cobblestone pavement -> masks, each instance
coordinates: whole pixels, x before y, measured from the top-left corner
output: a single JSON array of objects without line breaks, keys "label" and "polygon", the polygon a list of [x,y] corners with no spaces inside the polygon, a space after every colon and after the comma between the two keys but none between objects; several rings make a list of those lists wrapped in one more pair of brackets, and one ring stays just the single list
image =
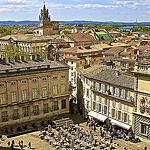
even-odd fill
[{"label": "cobblestone pavement", "polygon": [[[32,149],[39,150],[51,150],[55,149],[54,147],[49,144],[49,143],[45,141],[40,139],[39,137],[40,131],[36,131],[38,132],[34,132],[27,134],[18,136],[11,138],[7,139],[4,135],[3,138],[5,139],[0,145],[0,150],[6,149],[7,150],[9,149],[7,144],[9,140],[10,141],[14,140],[16,145],[15,148],[18,149],[19,149],[19,143],[18,145],[19,140],[23,140],[24,146],[23,150],[27,150],[29,149],[28,146],[29,140],[31,143],[31,145]],[[119,139],[112,141],[115,142],[114,147],[115,145],[116,150],[123,150],[126,145],[127,150],[144,150],[144,148],[146,145],[148,149],[146,150],[150,150],[150,141],[149,141],[142,139],[140,140],[143,142],[136,143],[132,143],[128,141],[124,141],[123,139]],[[80,124],[79,123],[80,130],[82,127],[84,131],[89,132],[92,130],[92,131],[94,134],[94,138],[99,138],[103,141],[105,142],[104,139],[101,138],[99,132],[99,127],[97,127],[96,132],[95,132],[87,126],[86,127],[86,123],[82,117],[78,114],[75,114],[70,116],[73,120],[76,119],[76,124],[79,120]],[[80,140],[80,143],[81,141],[83,145],[86,145],[86,142]],[[53,131],[56,135],[57,133],[57,132],[54,128]],[[100,149],[98,146],[96,149]],[[118,144],[120,146],[117,146],[117,142]],[[76,148],[79,148],[77,145]],[[78,124],[75,125],[78,126]],[[2,146],[3,148],[3,149],[1,148]],[[51,139],[53,139],[52,137]]]}]

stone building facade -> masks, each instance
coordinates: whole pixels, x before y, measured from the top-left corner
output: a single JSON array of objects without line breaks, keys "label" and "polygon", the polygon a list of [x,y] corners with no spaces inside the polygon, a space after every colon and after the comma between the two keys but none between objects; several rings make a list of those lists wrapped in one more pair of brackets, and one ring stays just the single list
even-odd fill
[{"label": "stone building facade", "polygon": [[84,112],[85,116],[88,115],[92,117],[98,121],[107,125],[108,126],[112,125],[115,127],[124,128],[122,129],[128,130],[133,129],[133,125],[132,127],[133,121],[133,116],[132,112],[135,111],[136,103],[136,95],[134,91],[134,77],[127,76],[118,71],[106,66],[101,66],[98,64],[86,69],[83,69],[79,68],[78,71],[78,76],[80,79],[82,83],[83,87],[83,102],[79,102],[82,104]]},{"label": "stone building facade", "polygon": [[0,128],[8,125],[26,122],[42,118],[56,116],[60,114],[67,113],[69,112],[69,95],[68,72],[69,68],[65,65],[55,61],[46,60],[44,61],[29,61],[9,63],[4,64],[4,62],[0,64],[0,114]]},{"label": "stone building facade", "polygon": [[141,66],[139,64],[135,67],[137,67],[135,71],[133,71],[134,75],[136,79],[137,104],[137,111],[133,113],[134,125],[134,131],[137,136],[150,140],[150,67],[149,65],[143,66],[143,69],[141,69]]}]

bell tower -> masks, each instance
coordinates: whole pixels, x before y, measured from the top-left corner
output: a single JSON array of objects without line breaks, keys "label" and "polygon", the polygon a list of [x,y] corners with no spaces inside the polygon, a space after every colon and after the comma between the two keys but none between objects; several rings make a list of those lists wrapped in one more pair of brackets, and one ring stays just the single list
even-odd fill
[{"label": "bell tower", "polygon": [[40,27],[45,26],[50,26],[50,22],[51,22],[50,16],[48,10],[47,8],[46,10],[45,1],[44,4],[43,9],[41,9],[41,12],[39,16]]},{"label": "bell tower", "polygon": [[57,21],[51,21],[51,20],[48,9],[46,9],[45,2],[44,3],[43,10],[42,8],[39,16],[39,31],[38,31],[40,36],[44,36],[51,35],[58,32],[59,26],[59,22]]}]

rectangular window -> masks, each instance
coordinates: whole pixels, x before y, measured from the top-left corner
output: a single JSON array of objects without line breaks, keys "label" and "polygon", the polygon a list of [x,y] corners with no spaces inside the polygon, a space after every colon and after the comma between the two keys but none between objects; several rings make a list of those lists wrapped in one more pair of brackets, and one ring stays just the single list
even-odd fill
[{"label": "rectangular window", "polygon": [[61,78],[65,78],[65,75],[62,75]]},{"label": "rectangular window", "polygon": [[58,101],[54,101],[54,111],[59,109],[58,106]]},{"label": "rectangular window", "polygon": [[48,78],[44,77],[43,76],[42,81],[46,81],[47,79]]},{"label": "rectangular window", "polygon": [[65,94],[66,92],[66,85],[64,84],[62,85],[61,86],[61,94]]},{"label": "rectangular window", "polygon": [[12,84],[10,85],[16,85],[16,82],[14,81],[10,83]]},{"label": "rectangular window", "polygon": [[115,118],[115,109],[112,109],[112,117]]},{"label": "rectangular window", "polygon": [[30,116],[29,115],[29,108],[28,107],[24,107],[23,109],[24,117]]},{"label": "rectangular window", "polygon": [[122,109],[122,105],[120,101],[119,103],[119,109],[121,110]]},{"label": "rectangular window", "polygon": [[89,84],[89,79],[86,79],[86,84],[90,85]]},{"label": "rectangular window", "polygon": [[127,122],[127,113],[124,113],[124,122]]},{"label": "rectangular window", "polygon": [[53,80],[56,80],[57,78],[57,76],[53,76]]},{"label": "rectangular window", "polygon": [[66,109],[66,100],[62,100],[62,109]]},{"label": "rectangular window", "polygon": [[39,105],[35,105],[34,107],[33,105],[33,114],[35,115],[39,115]]},{"label": "rectangular window", "polygon": [[12,102],[17,102],[16,93],[17,92],[12,92],[11,94]]},{"label": "rectangular window", "polygon": [[19,116],[18,109],[14,109],[13,112],[13,120],[19,119]]},{"label": "rectangular window", "polygon": [[107,106],[104,106],[104,114],[107,114]]},{"label": "rectangular window", "polygon": [[93,103],[93,110],[95,110],[95,107],[96,103],[94,101]]},{"label": "rectangular window", "polygon": [[115,88],[115,96],[119,96],[119,88]]},{"label": "rectangular window", "polygon": [[27,100],[27,92],[28,91],[24,90],[22,92],[22,98],[23,102],[25,100]]},{"label": "rectangular window", "polygon": [[87,110],[89,107],[89,101],[87,101]]},{"label": "rectangular window", "polygon": [[58,87],[59,86],[55,85],[53,87],[53,94],[54,96],[58,95]]},{"label": "rectangular window", "polygon": [[32,83],[36,83],[37,81],[37,79],[32,79]]},{"label": "rectangular window", "polygon": [[37,88],[33,88],[35,89],[32,89],[33,95],[33,99],[37,98]]},{"label": "rectangular window", "polygon": [[6,104],[6,98],[4,93],[3,92],[0,96],[1,100],[1,104]]},{"label": "rectangular window", "polygon": [[112,102],[112,106],[115,108],[116,107],[116,103],[114,99]]},{"label": "rectangular window", "polygon": [[45,97],[47,96],[47,88],[45,86],[43,89],[42,87],[43,97]]},{"label": "rectangular window", "polygon": [[80,61],[80,64],[82,64],[82,61]]},{"label": "rectangular window", "polygon": [[43,113],[48,113],[49,111],[48,103],[44,104],[43,105]]},{"label": "rectangular window", "polygon": [[89,89],[87,89],[87,97],[89,97]]},{"label": "rectangular window", "polygon": [[142,124],[141,122],[141,133],[143,134],[147,134],[147,128],[148,128],[146,124]]},{"label": "rectangular window", "polygon": [[0,83],[0,87],[4,87],[5,84],[4,83]]},{"label": "rectangular window", "polygon": [[99,83],[99,91],[101,91],[101,83]]},{"label": "rectangular window", "polygon": [[8,121],[8,118],[7,111],[4,111],[1,113],[2,117],[2,122],[4,122]]},{"label": "rectangular window", "polygon": [[99,104],[99,112],[101,112],[101,104]]},{"label": "rectangular window", "polygon": [[109,104],[108,103],[108,101],[106,97],[104,100],[105,105]]},{"label": "rectangular window", "polygon": [[118,111],[118,120],[121,120],[121,111]]},{"label": "rectangular window", "polygon": [[73,61],[71,61],[71,64],[73,64]]},{"label": "rectangular window", "polygon": [[21,84],[22,82],[22,84],[26,84],[26,80],[22,80]]}]

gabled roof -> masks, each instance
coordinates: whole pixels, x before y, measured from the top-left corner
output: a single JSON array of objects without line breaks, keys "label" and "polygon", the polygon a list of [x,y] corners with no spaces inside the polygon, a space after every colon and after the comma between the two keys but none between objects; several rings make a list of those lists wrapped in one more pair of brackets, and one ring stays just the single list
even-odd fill
[{"label": "gabled roof", "polygon": [[86,41],[84,42],[88,41],[90,42],[91,41],[96,41],[96,39],[92,36],[86,33],[74,33],[72,34],[66,34],[66,36],[73,40],[75,42],[83,42]]}]

